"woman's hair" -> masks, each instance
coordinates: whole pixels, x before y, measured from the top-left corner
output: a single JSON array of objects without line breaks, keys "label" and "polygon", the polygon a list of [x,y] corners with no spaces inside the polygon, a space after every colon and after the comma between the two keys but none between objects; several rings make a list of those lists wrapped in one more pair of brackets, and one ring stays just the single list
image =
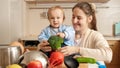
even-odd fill
[{"label": "woman's hair", "polygon": [[95,9],[95,5],[91,4],[87,2],[81,2],[77,4],[72,8],[72,12],[76,7],[81,9],[81,11],[82,9],[84,13],[88,16],[92,15],[93,18],[91,22],[89,27],[94,30],[97,30],[96,22]]},{"label": "woman's hair", "polygon": [[65,14],[63,8],[59,6],[54,6],[50,8],[49,7],[47,14],[49,20],[49,15],[52,10],[60,9],[62,11],[63,15],[63,21],[65,18]]}]

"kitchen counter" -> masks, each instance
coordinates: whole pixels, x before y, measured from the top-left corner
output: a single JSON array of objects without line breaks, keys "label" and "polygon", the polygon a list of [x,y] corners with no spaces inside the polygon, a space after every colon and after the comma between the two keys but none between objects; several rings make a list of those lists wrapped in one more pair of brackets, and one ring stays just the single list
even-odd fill
[{"label": "kitchen counter", "polygon": [[38,37],[36,36],[24,36],[26,37],[21,37],[20,40],[38,40]]},{"label": "kitchen counter", "polygon": [[120,36],[105,36],[105,39],[108,40],[120,40]]},{"label": "kitchen counter", "polygon": [[[24,37],[20,38],[20,39],[22,43],[25,47],[26,48],[30,49],[31,50],[37,50],[35,49],[37,48],[32,46],[37,46],[39,42],[38,39],[38,37],[36,36],[28,36]],[[110,44],[112,43],[108,41],[120,41],[120,36],[118,37],[109,36],[105,36],[105,38],[108,42],[110,45],[110,46],[115,44],[114,43]],[[29,43],[29,44],[28,45],[28,43]],[[29,47],[28,48],[28,46],[29,46]]]},{"label": "kitchen counter", "polygon": [[[28,36],[20,38],[22,40],[38,40],[38,36]],[[120,36],[104,36],[106,40],[120,40]]]}]

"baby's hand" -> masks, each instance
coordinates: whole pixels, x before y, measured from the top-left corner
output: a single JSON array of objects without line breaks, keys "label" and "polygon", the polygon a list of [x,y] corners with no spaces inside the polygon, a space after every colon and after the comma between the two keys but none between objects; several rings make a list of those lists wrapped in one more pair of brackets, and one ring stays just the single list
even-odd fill
[{"label": "baby's hand", "polygon": [[65,36],[65,34],[61,32],[60,32],[56,34],[58,35],[57,36],[61,37],[62,38],[66,37]]}]

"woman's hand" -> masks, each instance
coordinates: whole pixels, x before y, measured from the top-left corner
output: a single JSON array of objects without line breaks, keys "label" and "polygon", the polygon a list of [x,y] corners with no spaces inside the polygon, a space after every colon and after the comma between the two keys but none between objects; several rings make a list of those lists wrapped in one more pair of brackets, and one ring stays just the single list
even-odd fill
[{"label": "woman's hand", "polygon": [[46,41],[48,40],[46,40],[42,41],[39,45],[38,43],[38,50],[43,50],[41,51],[47,52],[52,51],[51,47],[50,47],[48,42]]},{"label": "woman's hand", "polygon": [[66,47],[62,47],[60,50],[60,52],[61,52],[66,56],[76,53],[79,53],[80,51],[80,47],[74,46],[64,46]]}]

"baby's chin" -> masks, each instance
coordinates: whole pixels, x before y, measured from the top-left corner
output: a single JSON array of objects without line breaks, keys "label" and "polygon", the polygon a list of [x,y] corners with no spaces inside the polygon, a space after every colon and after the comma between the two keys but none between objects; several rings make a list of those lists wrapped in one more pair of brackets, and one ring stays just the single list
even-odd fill
[{"label": "baby's chin", "polygon": [[59,26],[51,26],[54,28],[59,28]]}]

